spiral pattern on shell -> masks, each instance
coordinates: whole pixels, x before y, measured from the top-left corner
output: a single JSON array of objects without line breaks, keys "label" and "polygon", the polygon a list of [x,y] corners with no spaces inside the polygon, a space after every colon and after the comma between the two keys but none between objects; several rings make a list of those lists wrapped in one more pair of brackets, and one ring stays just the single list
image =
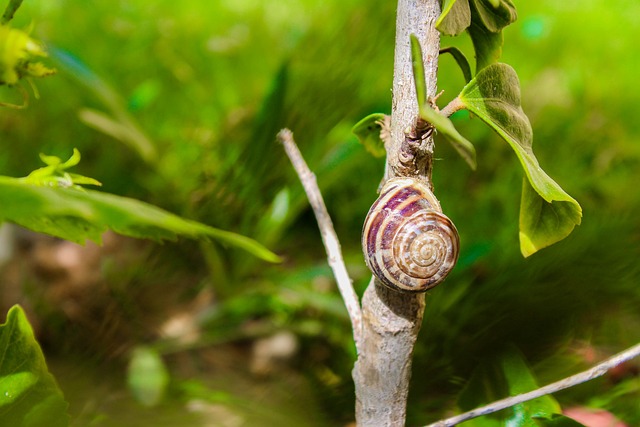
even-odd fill
[{"label": "spiral pattern on shell", "polygon": [[438,201],[427,186],[412,178],[395,178],[388,181],[382,189],[380,196],[372,206],[364,223],[362,241],[365,260],[372,273],[385,285],[393,289],[412,292],[423,292],[437,285],[443,281],[456,264],[459,252],[459,238],[455,226],[442,212]]}]

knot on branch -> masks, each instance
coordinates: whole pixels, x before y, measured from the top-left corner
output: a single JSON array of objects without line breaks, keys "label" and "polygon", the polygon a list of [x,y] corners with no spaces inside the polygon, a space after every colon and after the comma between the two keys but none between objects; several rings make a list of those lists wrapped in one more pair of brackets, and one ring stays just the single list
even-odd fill
[{"label": "knot on branch", "polygon": [[431,138],[435,129],[431,124],[418,117],[415,126],[407,129],[398,154],[399,166],[398,164],[397,175],[411,177],[430,176],[429,172],[431,167],[433,151],[433,143]]}]

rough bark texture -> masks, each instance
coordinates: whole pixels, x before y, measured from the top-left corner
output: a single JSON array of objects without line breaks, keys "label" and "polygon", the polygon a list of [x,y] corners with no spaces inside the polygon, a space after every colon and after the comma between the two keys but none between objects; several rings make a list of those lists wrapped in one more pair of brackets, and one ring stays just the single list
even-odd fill
[{"label": "rough bark texture", "polygon": [[[410,294],[393,291],[372,280],[362,299],[363,319],[361,348],[353,373],[356,390],[356,420],[358,426],[404,426],[414,344],[421,326],[425,303],[424,294]],[[418,115],[418,108],[411,63],[410,34],[415,34],[422,45],[428,96],[435,96],[439,35],[434,25],[440,11],[439,0],[399,0],[398,4],[391,126],[391,138],[387,145],[387,160],[386,179],[398,176],[413,176],[431,186],[431,169],[433,142],[430,137],[424,138],[415,128]]]}]

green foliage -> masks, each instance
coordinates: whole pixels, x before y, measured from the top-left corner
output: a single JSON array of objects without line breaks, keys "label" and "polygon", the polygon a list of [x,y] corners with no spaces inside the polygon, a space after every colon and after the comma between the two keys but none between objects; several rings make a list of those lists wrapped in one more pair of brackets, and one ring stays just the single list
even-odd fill
[{"label": "green foliage", "polygon": [[[55,348],[44,346],[52,371],[55,359],[83,359],[58,379],[73,410],[96,426],[164,424],[198,426],[198,415],[184,407],[190,400],[235,403],[234,416],[258,413],[253,424],[264,425],[267,417],[281,416],[274,425],[301,425],[317,412],[324,425],[348,424],[354,411],[351,378],[353,346],[345,310],[334,288],[316,226],[298,181],[274,140],[273,127],[290,126],[320,185],[359,293],[369,281],[359,246],[360,229],[383,172],[383,162],[375,162],[349,131],[354,123],[374,110],[388,113],[393,67],[395,2],[289,0],[284,8],[276,2],[235,1],[215,2],[115,2],[70,0],[63,2],[25,1],[13,24],[18,29],[36,23],[32,37],[45,40],[60,75],[38,82],[42,97],[23,112],[4,109],[0,122],[4,150],[0,151],[0,169],[4,175],[21,176],[41,166],[35,153],[44,152],[66,159],[74,146],[84,154],[78,172],[98,179],[109,193],[145,200],[182,216],[252,237],[286,257],[286,263],[267,265],[238,250],[223,250],[213,244],[205,276],[194,282],[192,270],[204,271],[200,248],[188,241],[149,248],[156,263],[190,296],[201,289],[214,295],[200,342],[209,352],[205,363],[195,350],[166,357],[167,367],[201,384],[200,391],[177,401],[172,387],[161,405],[145,410],[118,387],[101,393],[106,378],[124,378],[121,365],[105,368],[104,357],[68,341],[69,328],[90,329],[78,319],[62,321],[61,307],[40,301],[45,310],[56,310],[55,322],[45,315],[41,325],[46,336],[56,335]],[[630,54],[638,40],[640,3],[627,1],[622,9],[602,0],[586,2],[517,1],[519,19],[503,32],[494,35],[505,61],[517,69],[522,89],[522,105],[532,122],[538,161],[590,214],[568,238],[523,261],[517,247],[519,186],[524,174],[509,145],[463,110],[450,118],[456,129],[476,146],[480,168],[472,173],[448,144],[437,144],[433,181],[441,202],[457,225],[464,243],[458,265],[446,285],[429,294],[425,323],[416,346],[408,425],[422,425],[457,410],[454,400],[480,358],[498,361],[505,342],[516,341],[542,384],[590,366],[575,350],[586,343],[598,351],[613,351],[638,341],[638,229],[640,150],[638,145],[637,96],[632,89],[637,79],[638,57]],[[158,325],[142,321],[152,315],[165,319],[185,301],[172,301],[167,310],[148,297],[139,305],[140,288],[162,295],[155,273],[146,261],[119,270],[108,290],[122,303],[99,317],[106,329],[119,322],[113,311],[123,311],[139,342],[147,343]],[[302,345],[293,369],[304,374],[296,384],[282,384],[292,374],[246,380],[244,390],[257,390],[258,399],[245,399],[235,373],[246,370],[248,349],[256,336],[283,328],[294,331]],[[556,395],[563,406],[573,403],[608,409],[629,425],[639,425],[637,378],[629,377],[624,388],[606,379]],[[145,161],[133,145],[101,129],[86,111],[99,112],[122,125],[114,110],[82,78],[81,71],[63,63],[62,51],[79,61],[113,91],[121,108],[154,145],[155,160]],[[439,63],[440,102],[459,93],[462,81],[457,65],[446,56]],[[458,47],[473,62],[472,40],[466,36],[441,41]],[[314,410],[301,406],[300,386],[311,379]],[[263,399],[279,394],[290,406],[266,405]],[[297,424],[281,419],[296,410],[302,413]],[[71,379],[82,375],[86,384],[81,388]],[[594,27],[608,37],[592,37]],[[185,267],[170,261],[186,257]],[[233,343],[231,357],[223,343]],[[111,349],[106,339],[100,348]]]},{"label": "green foliage", "polygon": [[522,110],[520,103],[520,85],[515,71],[507,64],[495,64],[483,69],[462,91],[459,98],[466,108],[476,115],[499,134],[514,150],[523,167],[529,184],[535,191],[530,191],[526,182],[522,194],[520,225],[520,245],[522,254],[526,257],[541,249],[565,238],[581,220],[582,212],[580,205],[542,170],[532,150],[532,130],[528,119]]},{"label": "green foliage", "polygon": [[45,360],[40,347],[34,337],[33,331],[21,307],[16,305],[8,311],[6,322],[0,326],[0,352],[2,356],[0,360],[0,425],[23,427],[61,427],[69,425],[69,417],[67,413],[67,404],[52,375],[48,372]]},{"label": "green foliage", "polygon": [[[480,364],[459,396],[458,403],[463,411],[470,410],[487,403],[509,396],[513,396],[537,389],[538,385],[534,377],[522,356],[514,347],[502,355],[499,360]],[[461,424],[468,427],[489,427],[506,425],[516,427],[577,426],[582,425],[563,416],[558,402],[549,394],[511,407],[493,414],[471,420]]]},{"label": "green foliage", "polygon": [[179,235],[194,238],[211,238],[223,243],[241,248],[262,259],[272,262],[279,262],[279,257],[255,241],[243,236],[184,219],[151,205],[132,199],[84,189],[77,184],[100,184],[95,180],[81,175],[69,173],[65,170],[78,164],[80,160],[80,153],[75,149],[73,155],[65,163],[55,156],[40,156],[47,166],[34,171],[24,178],[0,177],[0,201],[8,205],[0,215],[0,220],[13,222],[36,231],[45,233],[79,243],[84,243],[87,238],[100,244],[102,234],[108,229],[133,237],[159,240],[166,239],[176,239]]},{"label": "green foliage", "polygon": [[133,349],[129,363],[127,373],[127,381],[129,388],[137,401],[146,406],[154,406],[160,403],[166,391],[169,381],[169,373],[160,355],[154,349],[147,347],[140,346]]}]

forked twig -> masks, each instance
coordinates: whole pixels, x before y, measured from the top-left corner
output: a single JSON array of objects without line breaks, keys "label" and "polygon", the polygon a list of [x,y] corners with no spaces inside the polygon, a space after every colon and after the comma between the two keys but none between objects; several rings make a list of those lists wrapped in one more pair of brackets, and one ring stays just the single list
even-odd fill
[{"label": "forked twig", "polygon": [[307,166],[293,138],[292,132],[288,129],[283,129],[278,133],[277,138],[282,143],[289,158],[301,182],[314,213],[320,230],[328,258],[328,262],[334,274],[339,289],[347,309],[351,321],[356,348],[360,350],[361,323],[362,313],[357,294],[355,293],[342,256],[339,242],[316,181],[315,176]]},{"label": "forked twig", "polygon": [[601,376],[611,369],[626,361],[630,360],[640,355],[640,344],[636,344],[593,367],[585,371],[568,377],[543,387],[529,392],[499,400],[490,404],[438,422],[431,424],[425,427],[451,427],[470,419],[496,412],[521,403],[566,389],[588,381]]}]

